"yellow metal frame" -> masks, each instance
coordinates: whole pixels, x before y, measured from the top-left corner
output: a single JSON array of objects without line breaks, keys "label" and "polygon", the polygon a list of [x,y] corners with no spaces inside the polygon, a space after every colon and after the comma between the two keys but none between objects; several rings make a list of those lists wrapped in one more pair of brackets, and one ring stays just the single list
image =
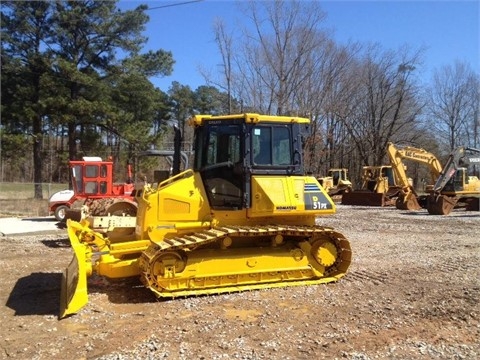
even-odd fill
[{"label": "yellow metal frame", "polygon": [[218,120],[220,121],[225,120],[232,121],[230,120],[240,119],[245,121],[245,123],[251,123],[253,124],[263,122],[288,123],[300,123],[307,124],[311,122],[308,118],[283,116],[262,115],[254,113],[243,113],[245,114],[227,115],[223,116],[201,115],[196,115],[189,119],[189,124],[193,126],[199,126],[203,125],[204,121],[214,120]]},{"label": "yellow metal frame", "polygon": [[[80,223],[69,220],[67,224],[69,236],[75,256],[65,273],[62,286],[61,317],[75,313],[88,302],[87,279],[93,272],[111,278],[140,276],[145,285],[159,296],[173,297],[187,295],[216,293],[265,288],[324,283],[337,280],[345,275],[351,260],[351,250],[348,241],[340,234],[331,229],[315,226],[316,216],[336,213],[336,205],[313,176],[251,175],[251,207],[244,209],[217,209],[210,206],[206,190],[200,174],[190,169],[157,184],[156,188],[147,184],[137,195],[138,209],[134,234],[124,235],[120,233],[113,238],[109,238],[91,229],[87,220]],[[200,126],[207,120],[217,121],[241,119],[247,123],[269,122],[286,123],[308,123],[309,119],[297,117],[282,117],[247,113],[243,114],[223,116],[198,115],[189,120],[193,126]]]}]

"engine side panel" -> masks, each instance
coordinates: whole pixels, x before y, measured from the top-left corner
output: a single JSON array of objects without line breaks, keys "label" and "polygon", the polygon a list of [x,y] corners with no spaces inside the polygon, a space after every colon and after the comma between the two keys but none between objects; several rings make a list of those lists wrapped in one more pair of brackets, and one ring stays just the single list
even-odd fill
[{"label": "engine side panel", "polygon": [[318,182],[314,177],[293,176],[289,177],[255,176],[252,179],[252,204],[251,208],[247,210],[248,217],[253,218],[269,216],[309,216],[314,217],[318,215],[333,214],[336,210],[335,204]]}]

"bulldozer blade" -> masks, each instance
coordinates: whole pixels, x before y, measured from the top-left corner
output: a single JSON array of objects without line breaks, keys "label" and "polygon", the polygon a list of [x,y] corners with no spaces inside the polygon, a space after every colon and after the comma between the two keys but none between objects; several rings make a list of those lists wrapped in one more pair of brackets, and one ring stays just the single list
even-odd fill
[{"label": "bulldozer blade", "polygon": [[343,193],[342,200],[342,204],[347,205],[373,206],[385,206],[385,197],[383,193],[378,193],[363,191],[355,191],[351,192]]},{"label": "bulldozer blade", "polygon": [[59,319],[63,318],[68,315],[76,313],[84,306],[88,303],[87,282],[87,274],[86,251],[85,245],[80,242],[75,232],[75,227],[73,222],[68,219],[67,224],[69,238],[74,252],[74,257],[64,272],[62,278]]}]

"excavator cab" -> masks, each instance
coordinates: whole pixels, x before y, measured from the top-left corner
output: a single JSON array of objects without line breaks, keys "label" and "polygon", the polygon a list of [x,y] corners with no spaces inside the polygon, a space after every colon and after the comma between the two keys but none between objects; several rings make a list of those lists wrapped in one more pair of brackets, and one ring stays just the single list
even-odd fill
[{"label": "excavator cab", "polygon": [[347,169],[343,168],[341,169],[329,169],[327,173],[327,177],[332,177],[333,185],[333,186],[337,186],[341,185],[345,182],[347,182],[351,184],[348,179],[347,176]]},{"label": "excavator cab", "polygon": [[467,186],[468,188],[469,178],[467,171],[467,168],[462,168],[457,169],[454,174],[445,185],[443,189],[444,192],[459,192],[464,191]]}]

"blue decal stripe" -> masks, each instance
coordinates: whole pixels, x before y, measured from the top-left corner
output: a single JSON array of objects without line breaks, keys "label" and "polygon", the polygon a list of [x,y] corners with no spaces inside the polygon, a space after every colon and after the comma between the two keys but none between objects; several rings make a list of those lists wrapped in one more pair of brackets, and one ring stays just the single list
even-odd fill
[{"label": "blue decal stripe", "polygon": [[304,189],[304,191],[308,192],[315,191],[320,191],[319,187],[315,184],[305,184]]}]

